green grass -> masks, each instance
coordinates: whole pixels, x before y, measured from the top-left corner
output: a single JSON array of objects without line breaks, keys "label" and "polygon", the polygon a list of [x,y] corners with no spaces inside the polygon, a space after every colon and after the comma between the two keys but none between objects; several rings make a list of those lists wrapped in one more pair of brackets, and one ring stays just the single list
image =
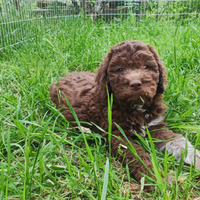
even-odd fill
[{"label": "green grass", "polygon": [[[68,73],[75,71],[95,71],[104,56],[111,46],[124,40],[140,40],[155,46],[168,69],[168,87],[165,93],[165,102],[169,108],[166,114],[166,119],[170,129],[187,136],[196,148],[200,149],[200,69],[200,24],[196,23],[184,25],[175,25],[168,22],[155,23],[150,21],[144,21],[139,28],[132,28],[134,24],[130,21],[115,22],[108,24],[88,20],[84,21],[80,19],[58,21],[41,22],[30,27],[36,34],[36,38],[13,48],[9,48],[0,54],[0,104],[1,108],[0,117],[0,199],[106,199],[132,199],[136,197],[146,199],[193,199],[200,196],[199,187],[199,174],[192,167],[183,165],[176,162],[174,157],[153,148],[151,138],[148,143],[146,139],[138,140],[151,155],[157,181],[153,182],[156,188],[154,192],[148,194],[137,188],[129,174],[128,167],[124,167],[114,158],[107,160],[109,154],[103,138],[97,133],[86,133],[74,129],[70,129],[70,125],[56,109],[50,100],[49,89],[51,84]],[[161,178],[161,175],[166,178],[167,174],[174,177],[174,181],[170,184]]]}]

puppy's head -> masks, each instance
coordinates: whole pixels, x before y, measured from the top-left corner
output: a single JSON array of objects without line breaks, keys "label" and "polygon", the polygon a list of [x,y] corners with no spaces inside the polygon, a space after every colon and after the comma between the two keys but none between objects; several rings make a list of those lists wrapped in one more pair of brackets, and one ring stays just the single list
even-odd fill
[{"label": "puppy's head", "polygon": [[166,70],[160,59],[159,55],[153,47],[145,44],[139,41],[126,41],[113,46],[111,49],[104,60],[103,60],[99,69],[98,74],[96,78],[96,82],[98,86],[102,93],[106,95],[106,83],[107,83],[109,91],[113,93],[114,97],[116,99],[124,104],[132,106],[136,105],[151,105],[154,98],[157,94],[161,94],[165,91],[166,87]]}]

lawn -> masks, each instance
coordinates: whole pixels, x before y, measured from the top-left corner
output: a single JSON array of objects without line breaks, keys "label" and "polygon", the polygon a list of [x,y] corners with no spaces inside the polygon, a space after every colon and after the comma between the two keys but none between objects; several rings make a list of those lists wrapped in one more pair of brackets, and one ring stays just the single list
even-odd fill
[{"label": "lawn", "polygon": [[[0,54],[0,104],[1,108],[0,119],[0,199],[105,199],[113,200],[118,199],[196,199],[200,196],[200,189],[199,172],[191,166],[187,166],[177,162],[174,157],[156,150],[152,152],[147,138],[143,141],[137,141],[145,146],[154,159],[155,153],[159,172],[154,183],[156,189],[151,193],[145,193],[135,180],[129,176],[128,167],[124,167],[114,158],[109,158],[105,141],[100,134],[93,132],[83,132],[71,128],[69,124],[56,109],[50,100],[49,89],[52,83],[72,71],[89,71],[94,72],[111,46],[125,40],[139,40],[155,46],[168,70],[168,87],[165,93],[165,102],[168,107],[166,114],[166,120],[170,129],[187,137],[196,148],[200,150],[200,24],[194,21],[189,24],[178,23],[145,21],[135,28],[133,21],[116,20],[109,24],[99,21],[83,20],[80,18],[52,21],[51,27],[46,21],[42,21],[29,29],[35,31],[35,37],[15,47],[4,49]],[[158,178],[167,174],[173,179],[169,182]]]}]

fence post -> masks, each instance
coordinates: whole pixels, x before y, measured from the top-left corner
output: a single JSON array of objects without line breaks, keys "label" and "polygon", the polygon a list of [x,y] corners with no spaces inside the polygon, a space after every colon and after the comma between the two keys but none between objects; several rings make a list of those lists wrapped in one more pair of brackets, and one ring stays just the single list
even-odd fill
[{"label": "fence post", "polygon": [[83,0],[83,5],[84,17],[84,21],[86,17],[86,0]]}]

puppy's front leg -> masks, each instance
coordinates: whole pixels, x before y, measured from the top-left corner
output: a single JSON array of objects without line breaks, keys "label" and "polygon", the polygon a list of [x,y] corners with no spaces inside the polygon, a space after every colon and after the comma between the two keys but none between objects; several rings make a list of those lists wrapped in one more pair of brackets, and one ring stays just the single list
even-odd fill
[{"label": "puppy's front leg", "polygon": [[[163,140],[163,142],[155,143],[155,146],[161,150],[161,151],[165,151],[166,148],[167,150],[167,152],[174,156],[179,162],[180,160],[182,155],[181,152],[186,150],[186,139],[180,134],[173,133],[173,132],[167,129],[163,129],[165,130],[153,131],[151,132],[151,136],[158,139]],[[196,163],[195,167],[196,169],[200,169],[200,153],[197,149],[195,153],[195,150],[191,143],[187,139],[187,155],[184,159],[185,163],[190,164],[188,165],[194,164],[194,160],[196,159]],[[165,141],[168,140],[170,141]]]},{"label": "puppy's front leg", "polygon": [[[151,176],[148,171],[136,158],[129,150],[124,144],[123,142],[114,137],[112,137],[111,142],[111,152],[113,156],[117,156],[122,163],[123,160],[123,165],[124,165],[128,164],[130,173],[133,178],[134,178],[140,183],[141,178],[143,177],[142,173],[148,175],[150,178]],[[152,171],[153,167],[152,163],[148,154],[143,148],[135,143],[134,143],[132,139],[128,137],[129,140],[131,144],[135,149],[136,150],[138,155],[142,160],[148,169]],[[146,190],[149,191],[153,188],[150,187],[145,187]],[[122,137],[121,137],[124,142],[127,143],[128,143],[126,139]],[[121,134],[117,134],[115,135],[119,135]]]}]

